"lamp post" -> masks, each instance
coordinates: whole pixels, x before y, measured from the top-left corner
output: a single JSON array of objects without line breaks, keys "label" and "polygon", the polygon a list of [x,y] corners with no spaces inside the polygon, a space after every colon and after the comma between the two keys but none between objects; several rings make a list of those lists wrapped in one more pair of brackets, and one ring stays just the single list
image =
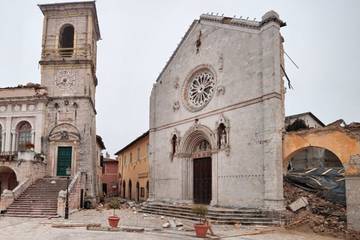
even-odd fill
[{"label": "lamp post", "polygon": [[66,191],[66,197],[65,210],[65,214],[64,219],[68,219],[69,215],[69,194],[68,190],[69,186],[69,182],[71,171],[72,170],[68,167],[67,169],[66,167],[67,184]]}]

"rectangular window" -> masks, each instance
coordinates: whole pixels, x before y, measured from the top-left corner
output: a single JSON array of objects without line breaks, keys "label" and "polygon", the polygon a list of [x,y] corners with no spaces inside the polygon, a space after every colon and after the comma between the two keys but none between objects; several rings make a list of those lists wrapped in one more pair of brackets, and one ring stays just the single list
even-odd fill
[{"label": "rectangular window", "polygon": [[147,159],[149,159],[150,153],[150,146],[148,142],[147,147],[147,152],[146,150],[147,153],[147,157],[146,155]]},{"label": "rectangular window", "polygon": [[144,187],[141,187],[140,196],[142,198],[146,197],[145,196],[145,191]]},{"label": "rectangular window", "polygon": [[140,147],[138,147],[137,150],[137,160],[140,161]]}]

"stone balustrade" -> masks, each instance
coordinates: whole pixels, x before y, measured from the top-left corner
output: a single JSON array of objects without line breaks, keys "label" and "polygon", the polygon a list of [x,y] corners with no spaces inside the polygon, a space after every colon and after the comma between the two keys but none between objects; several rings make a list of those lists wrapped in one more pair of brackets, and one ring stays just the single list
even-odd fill
[{"label": "stone balustrade", "polygon": [[27,188],[32,184],[32,182],[30,178],[27,178],[18,185],[15,189],[11,190],[9,190],[5,189],[1,195],[0,202],[0,211],[6,210]]},{"label": "stone balustrade", "polygon": [[[82,188],[85,192],[86,174],[87,173],[83,172],[80,171],[76,173],[74,177],[71,181],[68,187],[68,191],[69,197],[68,195],[69,203],[69,213],[71,213],[77,210],[82,206],[80,205],[81,199],[81,192]],[[66,198],[66,190],[61,190],[59,193],[58,198],[57,211],[58,215],[63,217],[65,212]]]}]

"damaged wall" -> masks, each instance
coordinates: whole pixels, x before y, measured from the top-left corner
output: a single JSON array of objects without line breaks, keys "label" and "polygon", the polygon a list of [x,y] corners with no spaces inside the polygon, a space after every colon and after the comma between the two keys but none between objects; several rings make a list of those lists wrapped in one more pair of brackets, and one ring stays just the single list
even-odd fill
[{"label": "damaged wall", "polygon": [[334,153],[340,160],[344,166],[345,170],[347,207],[347,219],[348,229],[360,231],[360,195],[359,191],[360,185],[360,141],[359,137],[348,130],[339,126],[329,126],[324,128],[305,130],[306,131],[290,132],[285,134],[283,142],[283,168],[285,173],[286,171],[289,160],[297,153],[307,147],[319,147],[324,148]]}]

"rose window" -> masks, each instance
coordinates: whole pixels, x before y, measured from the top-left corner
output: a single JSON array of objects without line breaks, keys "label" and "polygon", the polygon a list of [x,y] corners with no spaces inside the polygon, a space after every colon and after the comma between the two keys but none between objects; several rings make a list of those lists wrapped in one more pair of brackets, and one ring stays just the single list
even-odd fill
[{"label": "rose window", "polygon": [[185,99],[186,97],[189,107],[193,110],[199,110],[206,106],[210,101],[212,98],[214,93],[215,81],[214,75],[210,72],[210,71],[206,70],[205,71],[201,71],[196,73],[190,78],[186,88]]}]

